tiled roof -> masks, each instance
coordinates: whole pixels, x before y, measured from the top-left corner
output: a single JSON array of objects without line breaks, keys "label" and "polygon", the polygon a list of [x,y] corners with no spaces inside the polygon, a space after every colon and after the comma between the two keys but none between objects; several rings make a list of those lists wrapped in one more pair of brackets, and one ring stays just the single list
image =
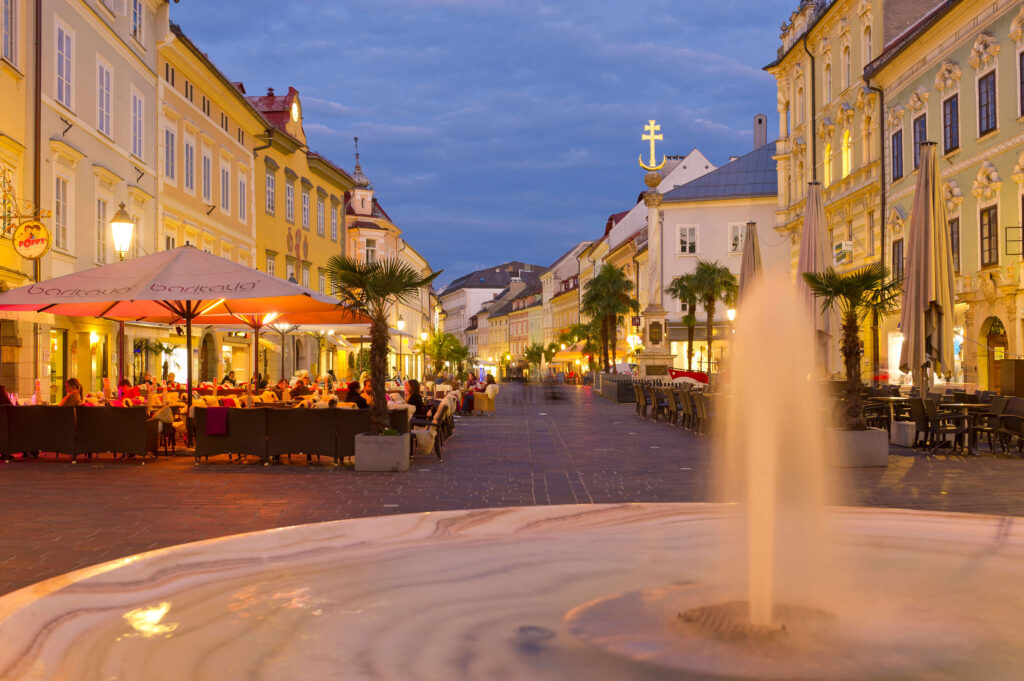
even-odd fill
[{"label": "tiled roof", "polygon": [[385,230],[387,229],[375,223],[363,220],[359,220],[348,226],[352,228],[363,229],[368,229]]},{"label": "tiled roof", "polygon": [[666,193],[664,197],[665,202],[722,199],[748,197],[776,196],[778,192],[776,162],[773,158],[776,147],[775,142],[771,142],[739,158]]},{"label": "tiled roof", "polygon": [[287,95],[282,96],[269,94],[261,96],[251,96],[247,98],[259,112],[276,127],[283,131],[290,117],[291,104],[299,92],[293,87],[289,87]]},{"label": "tiled roof", "polygon": [[[446,295],[463,288],[490,288],[501,289],[506,288],[513,276],[520,276],[525,281],[531,282],[539,277],[544,268],[535,265],[531,265],[518,261],[512,261],[500,265],[479,270],[458,278],[442,291],[440,295]],[[529,271],[524,270],[529,267]]]}]

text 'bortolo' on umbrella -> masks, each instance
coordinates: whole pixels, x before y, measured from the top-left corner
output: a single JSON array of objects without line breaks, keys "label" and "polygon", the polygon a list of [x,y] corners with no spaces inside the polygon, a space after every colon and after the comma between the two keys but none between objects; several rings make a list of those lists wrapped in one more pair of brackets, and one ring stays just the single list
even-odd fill
[{"label": "text 'bortolo' on umbrella", "polygon": [[743,245],[737,305],[741,306],[745,297],[749,297],[751,291],[762,274],[762,263],[756,223],[750,220],[746,226]]},{"label": "text 'bortolo' on umbrella", "polygon": [[831,374],[838,370],[838,359],[835,339],[840,331],[838,317],[834,311],[823,311],[820,303],[804,279],[803,274],[809,272],[822,273],[832,265],[832,250],[830,241],[827,237],[824,209],[822,199],[820,182],[809,182],[804,214],[798,262],[797,285],[807,310],[807,314],[813,319],[816,337],[816,344],[826,374]]},{"label": "text 'bortolo' on umbrella", "polygon": [[945,203],[938,174],[936,143],[926,142],[920,146],[920,161],[913,203],[907,231],[907,261],[905,270],[900,327],[904,336],[900,359],[900,370],[913,373],[920,388],[925,389],[927,367],[948,377],[953,373],[953,322],[954,306],[952,253],[947,227]]}]

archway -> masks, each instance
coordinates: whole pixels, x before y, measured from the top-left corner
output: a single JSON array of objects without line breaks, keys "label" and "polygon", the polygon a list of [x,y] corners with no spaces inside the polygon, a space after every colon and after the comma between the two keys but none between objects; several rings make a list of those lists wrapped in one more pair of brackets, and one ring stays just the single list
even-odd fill
[{"label": "archway", "polygon": [[218,358],[217,348],[215,339],[212,333],[207,333],[203,338],[200,345],[199,370],[199,382],[214,382],[218,380],[217,372]]},{"label": "archway", "polygon": [[981,335],[980,342],[985,350],[978,364],[979,374],[979,385],[983,385],[988,390],[1000,392],[1001,384],[1001,366],[1008,346],[1006,328],[998,317],[993,316],[987,318],[980,327]]},{"label": "archway", "polygon": [[295,372],[297,372],[304,369],[309,370],[308,361],[308,355],[305,340],[307,339],[299,337],[294,339],[295,361]]}]

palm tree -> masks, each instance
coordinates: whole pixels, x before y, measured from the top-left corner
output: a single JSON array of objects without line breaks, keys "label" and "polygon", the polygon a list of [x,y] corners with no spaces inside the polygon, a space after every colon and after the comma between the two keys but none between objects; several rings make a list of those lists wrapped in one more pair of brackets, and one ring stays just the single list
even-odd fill
[{"label": "palm tree", "polygon": [[427,338],[425,346],[426,354],[433,360],[436,374],[440,372],[444,366],[444,361],[451,361],[451,356],[455,347],[459,344],[457,338],[452,334],[441,331],[436,331]]},{"label": "palm tree", "polygon": [[697,320],[694,312],[697,306],[697,298],[693,274],[685,274],[674,278],[665,292],[686,305],[687,313],[681,321],[687,328],[687,370],[692,372],[692,360],[694,352],[693,343]]},{"label": "palm tree", "polygon": [[[623,269],[610,264],[605,264],[594,278],[586,283],[582,301],[583,310],[600,324],[599,328],[602,345],[602,356],[606,370],[613,370],[617,362],[616,351],[617,331],[621,317],[630,312],[639,310],[639,302],[631,295],[635,286],[625,274]],[[611,348],[611,366],[609,366],[609,344]]]},{"label": "palm tree", "polygon": [[552,362],[555,355],[559,349],[559,344],[553,341],[544,348],[543,353],[543,358],[545,363],[549,364]]},{"label": "palm tree", "polygon": [[565,331],[558,336],[558,344],[572,345],[583,342],[581,353],[590,357],[589,363],[592,370],[595,364],[593,357],[597,354],[598,348],[594,341],[594,337],[598,335],[595,324],[596,320],[594,320],[590,323],[576,323],[572,325]]},{"label": "palm tree", "polygon": [[870,316],[877,314],[880,319],[896,312],[903,284],[897,280],[889,280],[889,269],[881,263],[874,263],[843,275],[830,266],[824,273],[808,272],[802,275],[814,294],[820,298],[823,312],[837,309],[842,317],[842,337],[840,351],[844,360],[847,383],[844,416],[846,430],[863,430],[867,428],[862,411],[860,365],[864,348],[859,335],[860,324]]},{"label": "palm tree", "polygon": [[161,380],[166,381],[169,373],[169,358],[172,356],[175,346],[170,344],[165,344],[158,341],[151,341],[148,347],[149,351],[160,356],[162,364],[162,369]]},{"label": "palm tree", "polygon": [[385,391],[385,378],[389,339],[389,322],[392,305],[401,302],[411,304],[417,299],[422,288],[430,285],[441,272],[435,272],[425,275],[397,258],[380,259],[373,262],[362,262],[346,256],[331,256],[327,263],[327,275],[332,287],[332,292],[339,297],[341,306],[370,318],[370,365],[371,385],[375,397],[371,418],[371,432],[380,435],[390,426]]},{"label": "palm tree", "polygon": [[545,353],[545,347],[539,343],[532,343],[524,349],[524,357],[530,365],[536,365],[538,368],[538,372]]},{"label": "palm tree", "polygon": [[698,258],[695,270],[692,275],[693,292],[703,305],[707,314],[706,331],[708,365],[710,373],[713,345],[713,328],[716,304],[721,302],[727,305],[734,304],[738,291],[738,282],[736,276],[726,267],[717,262],[710,262]]}]

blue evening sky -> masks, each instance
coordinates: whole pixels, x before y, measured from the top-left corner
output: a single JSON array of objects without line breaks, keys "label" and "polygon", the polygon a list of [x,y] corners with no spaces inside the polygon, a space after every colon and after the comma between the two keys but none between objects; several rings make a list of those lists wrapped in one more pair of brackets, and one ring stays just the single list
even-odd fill
[{"label": "blue evening sky", "polygon": [[665,153],[684,154],[698,146],[717,166],[752,148],[752,116],[759,112],[769,115],[769,140],[777,133],[774,78],[760,69],[777,54],[779,26],[798,5],[797,0],[220,0],[184,0],[171,6],[172,18],[231,80],[242,80],[251,95],[296,86],[304,104],[304,125],[311,147],[350,171],[353,165],[353,136],[359,135],[363,169],[373,182],[377,196],[410,243],[437,268],[445,268],[441,283],[477,268],[517,259],[546,266],[577,241],[601,237],[607,215],[630,208],[644,186],[636,158],[647,146],[639,140],[645,120],[655,117],[662,125]]}]

